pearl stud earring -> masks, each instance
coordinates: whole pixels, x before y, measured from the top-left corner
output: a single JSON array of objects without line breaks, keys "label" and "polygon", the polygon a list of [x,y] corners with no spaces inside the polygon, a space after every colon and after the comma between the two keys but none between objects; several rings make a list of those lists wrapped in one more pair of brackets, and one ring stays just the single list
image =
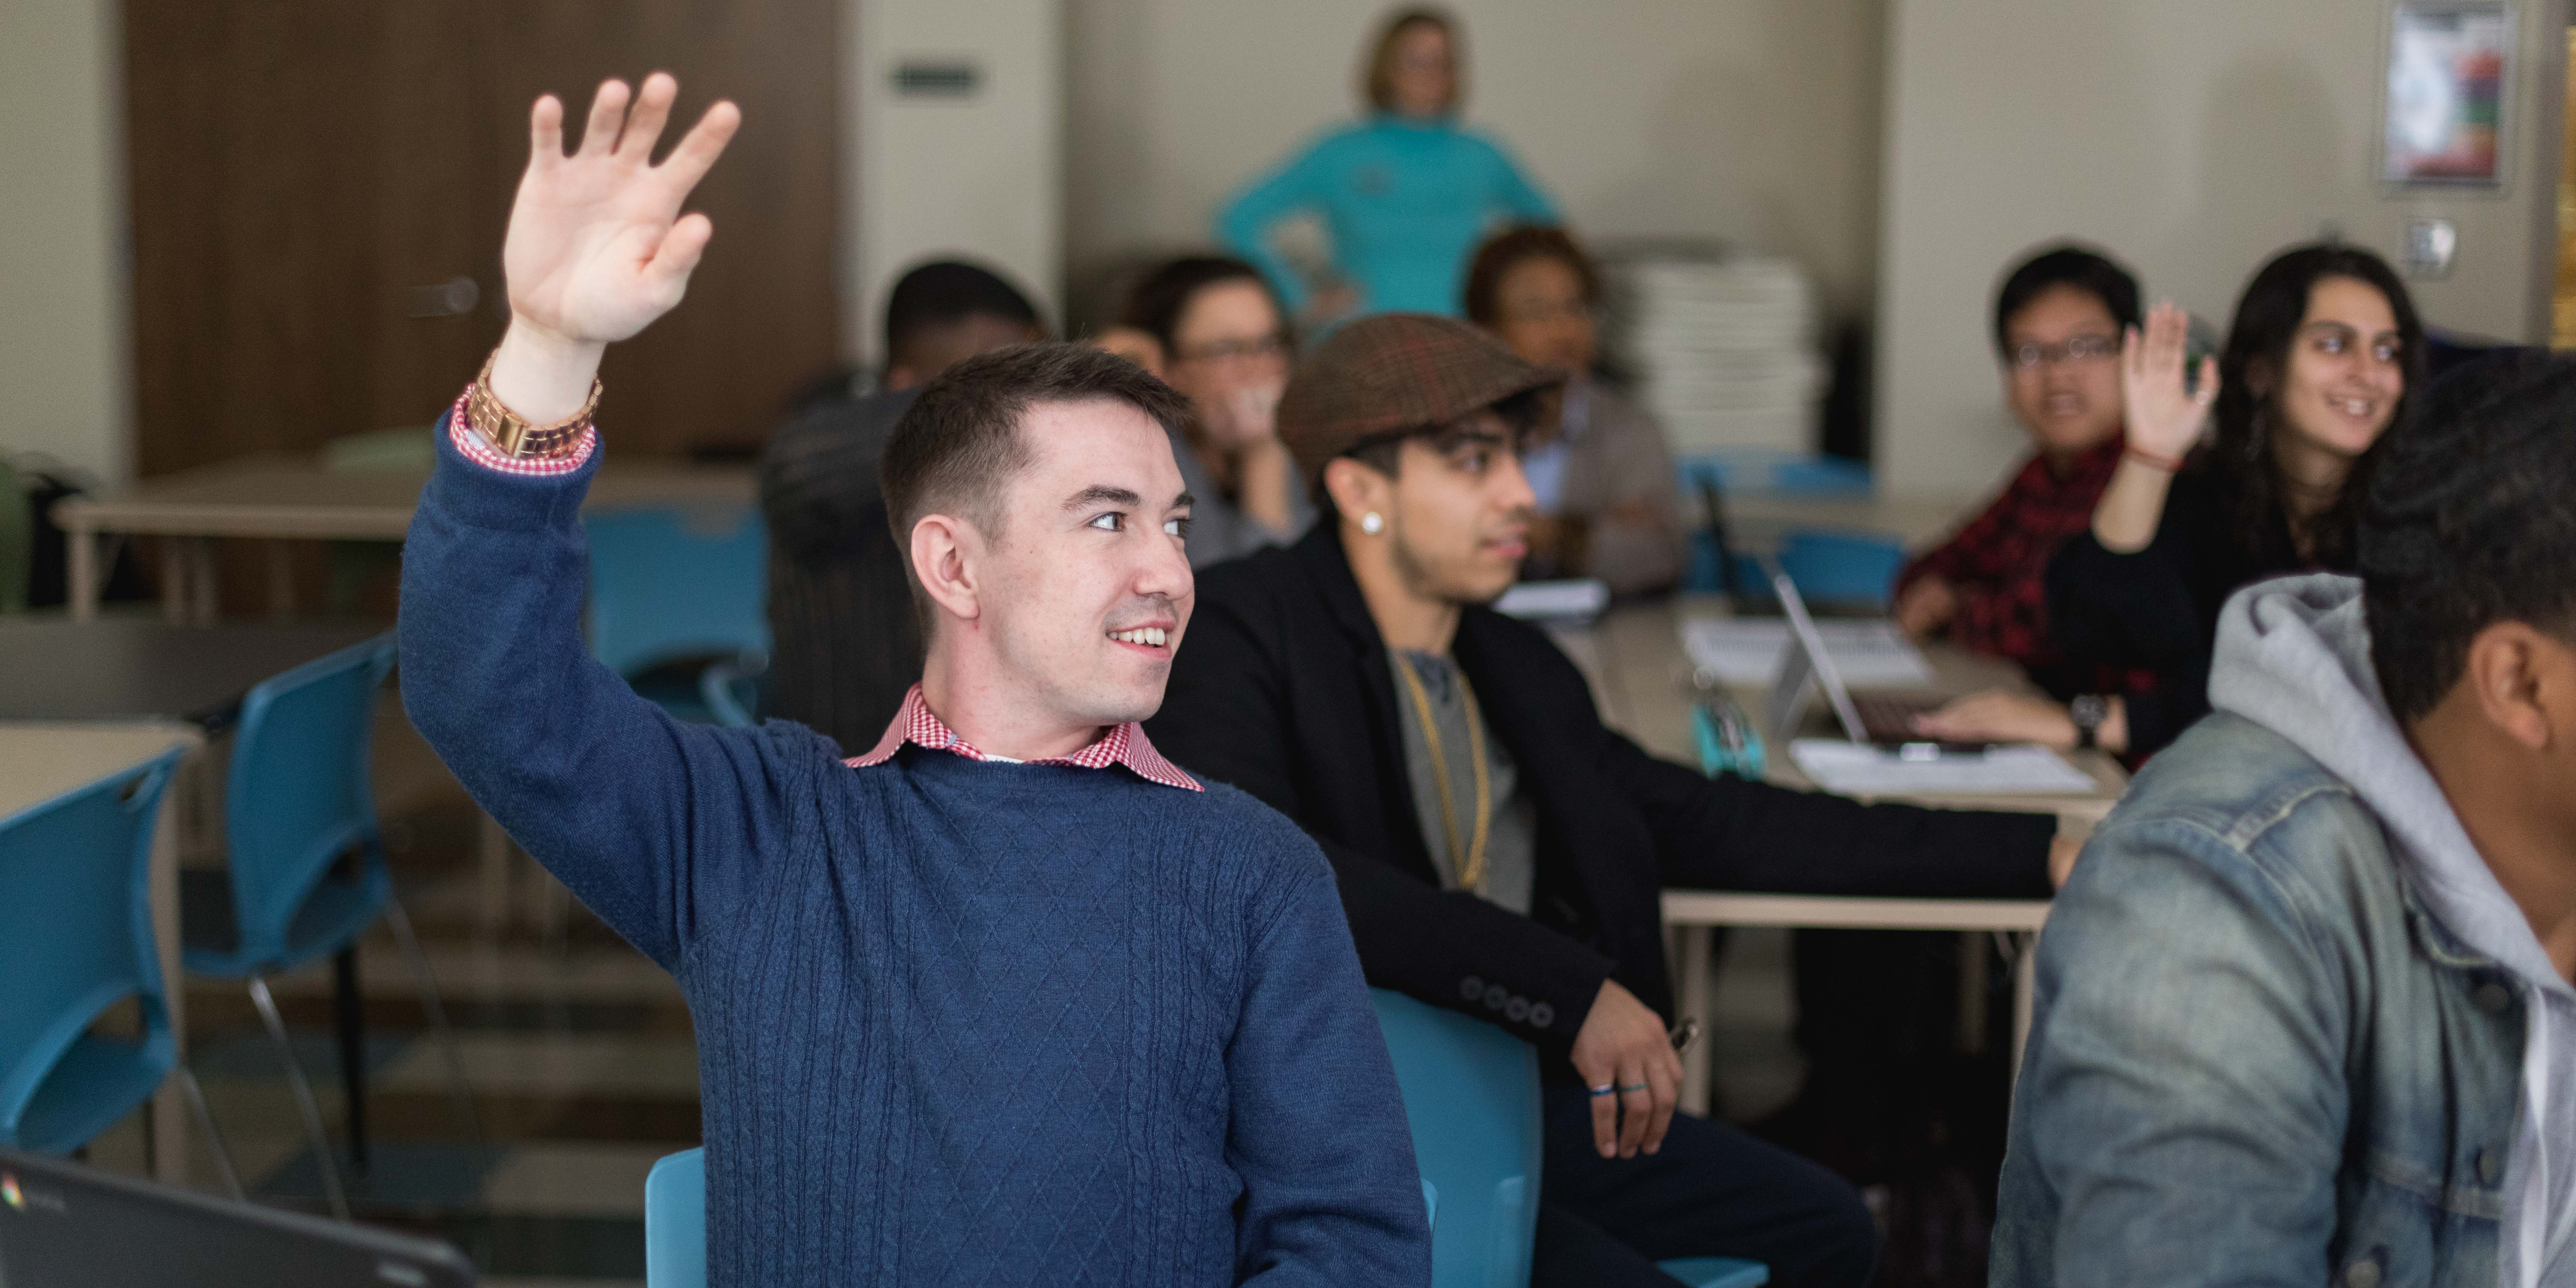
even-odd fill
[{"label": "pearl stud earring", "polygon": [[1364,514],[1361,519],[1360,526],[1364,532],[1373,535],[1378,534],[1384,528],[1384,521],[1379,513],[1371,511]]}]

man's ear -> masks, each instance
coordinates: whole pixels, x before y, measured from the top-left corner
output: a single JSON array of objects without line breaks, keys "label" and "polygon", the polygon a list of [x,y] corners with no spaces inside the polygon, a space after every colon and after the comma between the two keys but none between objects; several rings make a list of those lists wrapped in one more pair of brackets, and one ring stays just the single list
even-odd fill
[{"label": "man's ear", "polygon": [[1349,521],[1359,522],[1364,515],[1373,511],[1382,513],[1392,508],[1393,481],[1373,467],[1354,458],[1345,456],[1327,462],[1322,473],[1322,481],[1337,510]]},{"label": "man's ear", "polygon": [[2500,621],[2487,626],[2471,639],[2466,652],[2461,683],[2468,685],[2481,717],[2507,738],[2533,752],[2541,752],[2576,735],[2576,652],[2553,636],[2519,621]]},{"label": "man's ear", "polygon": [[980,616],[980,583],[977,569],[983,549],[981,534],[963,520],[943,514],[932,514],[921,517],[912,528],[909,554],[914,574],[931,600],[942,611],[961,620],[974,620]]}]

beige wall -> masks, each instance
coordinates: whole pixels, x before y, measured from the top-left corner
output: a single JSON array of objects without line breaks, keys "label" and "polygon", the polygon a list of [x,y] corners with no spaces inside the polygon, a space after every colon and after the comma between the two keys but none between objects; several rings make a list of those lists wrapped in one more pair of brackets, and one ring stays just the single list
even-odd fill
[{"label": "beige wall", "polygon": [[2169,297],[2222,328],[2243,281],[2269,253],[2333,223],[2348,238],[2396,259],[2407,217],[2438,216],[2458,221],[2461,249],[2449,280],[2415,284],[2428,322],[2515,340],[2545,338],[2546,296],[2554,265],[2552,215],[2563,0],[2522,0],[2520,52],[2508,91],[2508,187],[2500,194],[2389,192],[2375,182],[2387,4],[2358,0],[1890,0],[1884,240],[1879,275],[1877,425],[1881,489],[1899,494],[1954,495],[1990,486],[2022,451],[2023,439],[2002,413],[1986,317],[1996,276],[2014,255],[2042,240],[2071,235],[2105,244],[2138,269],[2150,298]]},{"label": "beige wall", "polygon": [[[843,277],[844,333],[860,358],[879,360],[885,295],[900,272],[927,257],[962,256],[994,265],[1031,293],[1043,316],[1056,317],[1063,271],[1064,53],[1062,19],[1056,0],[847,0],[856,12],[844,26],[856,35],[846,51],[843,96],[855,114],[857,128],[844,130],[845,223]],[[890,83],[896,67],[909,58],[973,62],[982,72],[982,88],[971,97],[953,99],[898,96]]]},{"label": "beige wall", "polygon": [[44,453],[105,478],[122,479],[131,464],[125,234],[113,0],[7,0],[0,4],[0,451]]},{"label": "beige wall", "polygon": [[[1881,0],[1461,0],[1471,63],[1469,121],[1502,139],[1583,233],[1595,238],[1647,235],[1724,237],[1797,255],[1840,306],[1868,306],[1875,260]],[[1068,248],[1076,273],[1117,256],[1210,241],[1213,210],[1232,190],[1324,128],[1354,117],[1359,49],[1389,5],[1382,0],[1312,0],[1292,5],[1237,0],[1069,0]]]}]

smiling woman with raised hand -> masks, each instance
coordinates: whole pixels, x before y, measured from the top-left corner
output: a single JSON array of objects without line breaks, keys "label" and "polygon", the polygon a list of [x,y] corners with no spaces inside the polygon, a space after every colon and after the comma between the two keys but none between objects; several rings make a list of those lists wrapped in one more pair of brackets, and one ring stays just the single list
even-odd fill
[{"label": "smiling woman with raised hand", "polygon": [[2421,377],[2424,346],[2420,322],[2402,282],[2379,255],[2353,245],[2321,244],[2288,249],[2258,271],[2241,297],[2224,350],[2189,370],[2186,316],[2168,303],[2152,310],[2143,329],[2129,331],[2122,357],[2127,446],[2087,530],[2061,546],[2046,575],[2050,625],[2066,658],[2101,669],[2146,672],[2153,683],[2122,694],[2085,694],[2066,704],[1999,693],[1971,696],[1919,722],[1925,734],[1960,740],[2034,741],[2064,747],[2097,746],[2138,759],[2159,750],[2208,709],[2207,674],[2220,608],[2232,590],[2263,577],[2301,570],[2348,570],[2353,557],[2353,515],[2381,435],[2396,421]]},{"label": "smiling woman with raised hand", "polygon": [[676,722],[588,656],[579,630],[585,566],[578,510],[599,456],[600,355],[678,304],[713,229],[680,206],[735,131],[739,113],[719,102],[658,167],[648,161],[677,89],[658,72],[634,95],[617,80],[600,87],[578,152],[562,153],[560,104],[541,98],[504,255],[513,319],[503,345],[439,426],[440,460],[408,535],[400,609],[406,712],[477,801],[608,923],[680,981],[698,1033],[708,1175],[708,1282],[719,1285],[938,1284],[1026,1280],[1157,1285],[1424,1284],[1429,1232],[1400,1102],[1326,860],[1294,826],[1238,791],[1199,781],[1158,755],[1136,722],[1156,711],[1195,598],[1182,543],[1190,502],[1168,444],[1187,403],[1132,362],[1077,345],[1024,345],[968,359],[928,383],[886,443],[883,491],[928,641],[923,676],[872,752],[846,761],[827,738],[789,722],[728,730]]}]

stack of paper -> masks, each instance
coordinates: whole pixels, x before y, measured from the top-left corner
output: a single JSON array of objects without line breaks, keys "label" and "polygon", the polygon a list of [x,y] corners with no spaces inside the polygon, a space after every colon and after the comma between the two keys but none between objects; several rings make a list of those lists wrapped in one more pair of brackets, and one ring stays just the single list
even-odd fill
[{"label": "stack of paper", "polygon": [[1950,753],[1918,758],[1901,752],[1828,739],[1796,739],[1791,746],[1792,759],[1811,780],[1826,791],[1857,796],[2078,794],[2096,791],[2095,781],[2054,752],[2039,746],[1999,746],[1982,753]]},{"label": "stack of paper", "polygon": [[[1695,669],[1716,682],[1737,686],[1768,686],[1778,677],[1790,640],[1790,629],[1784,618],[1687,618],[1682,627],[1684,648]],[[1827,620],[1816,623],[1817,632],[1845,685],[1856,688],[1901,688],[1928,685],[1934,676],[1922,654],[1885,620]]]},{"label": "stack of paper", "polygon": [[1812,286],[1794,262],[1774,256],[1659,251],[1617,257],[1609,263],[1609,346],[1614,357],[1637,377],[1639,400],[1659,418],[1676,453],[1752,447],[1811,453],[1828,369],[1816,350],[1818,308]]}]

